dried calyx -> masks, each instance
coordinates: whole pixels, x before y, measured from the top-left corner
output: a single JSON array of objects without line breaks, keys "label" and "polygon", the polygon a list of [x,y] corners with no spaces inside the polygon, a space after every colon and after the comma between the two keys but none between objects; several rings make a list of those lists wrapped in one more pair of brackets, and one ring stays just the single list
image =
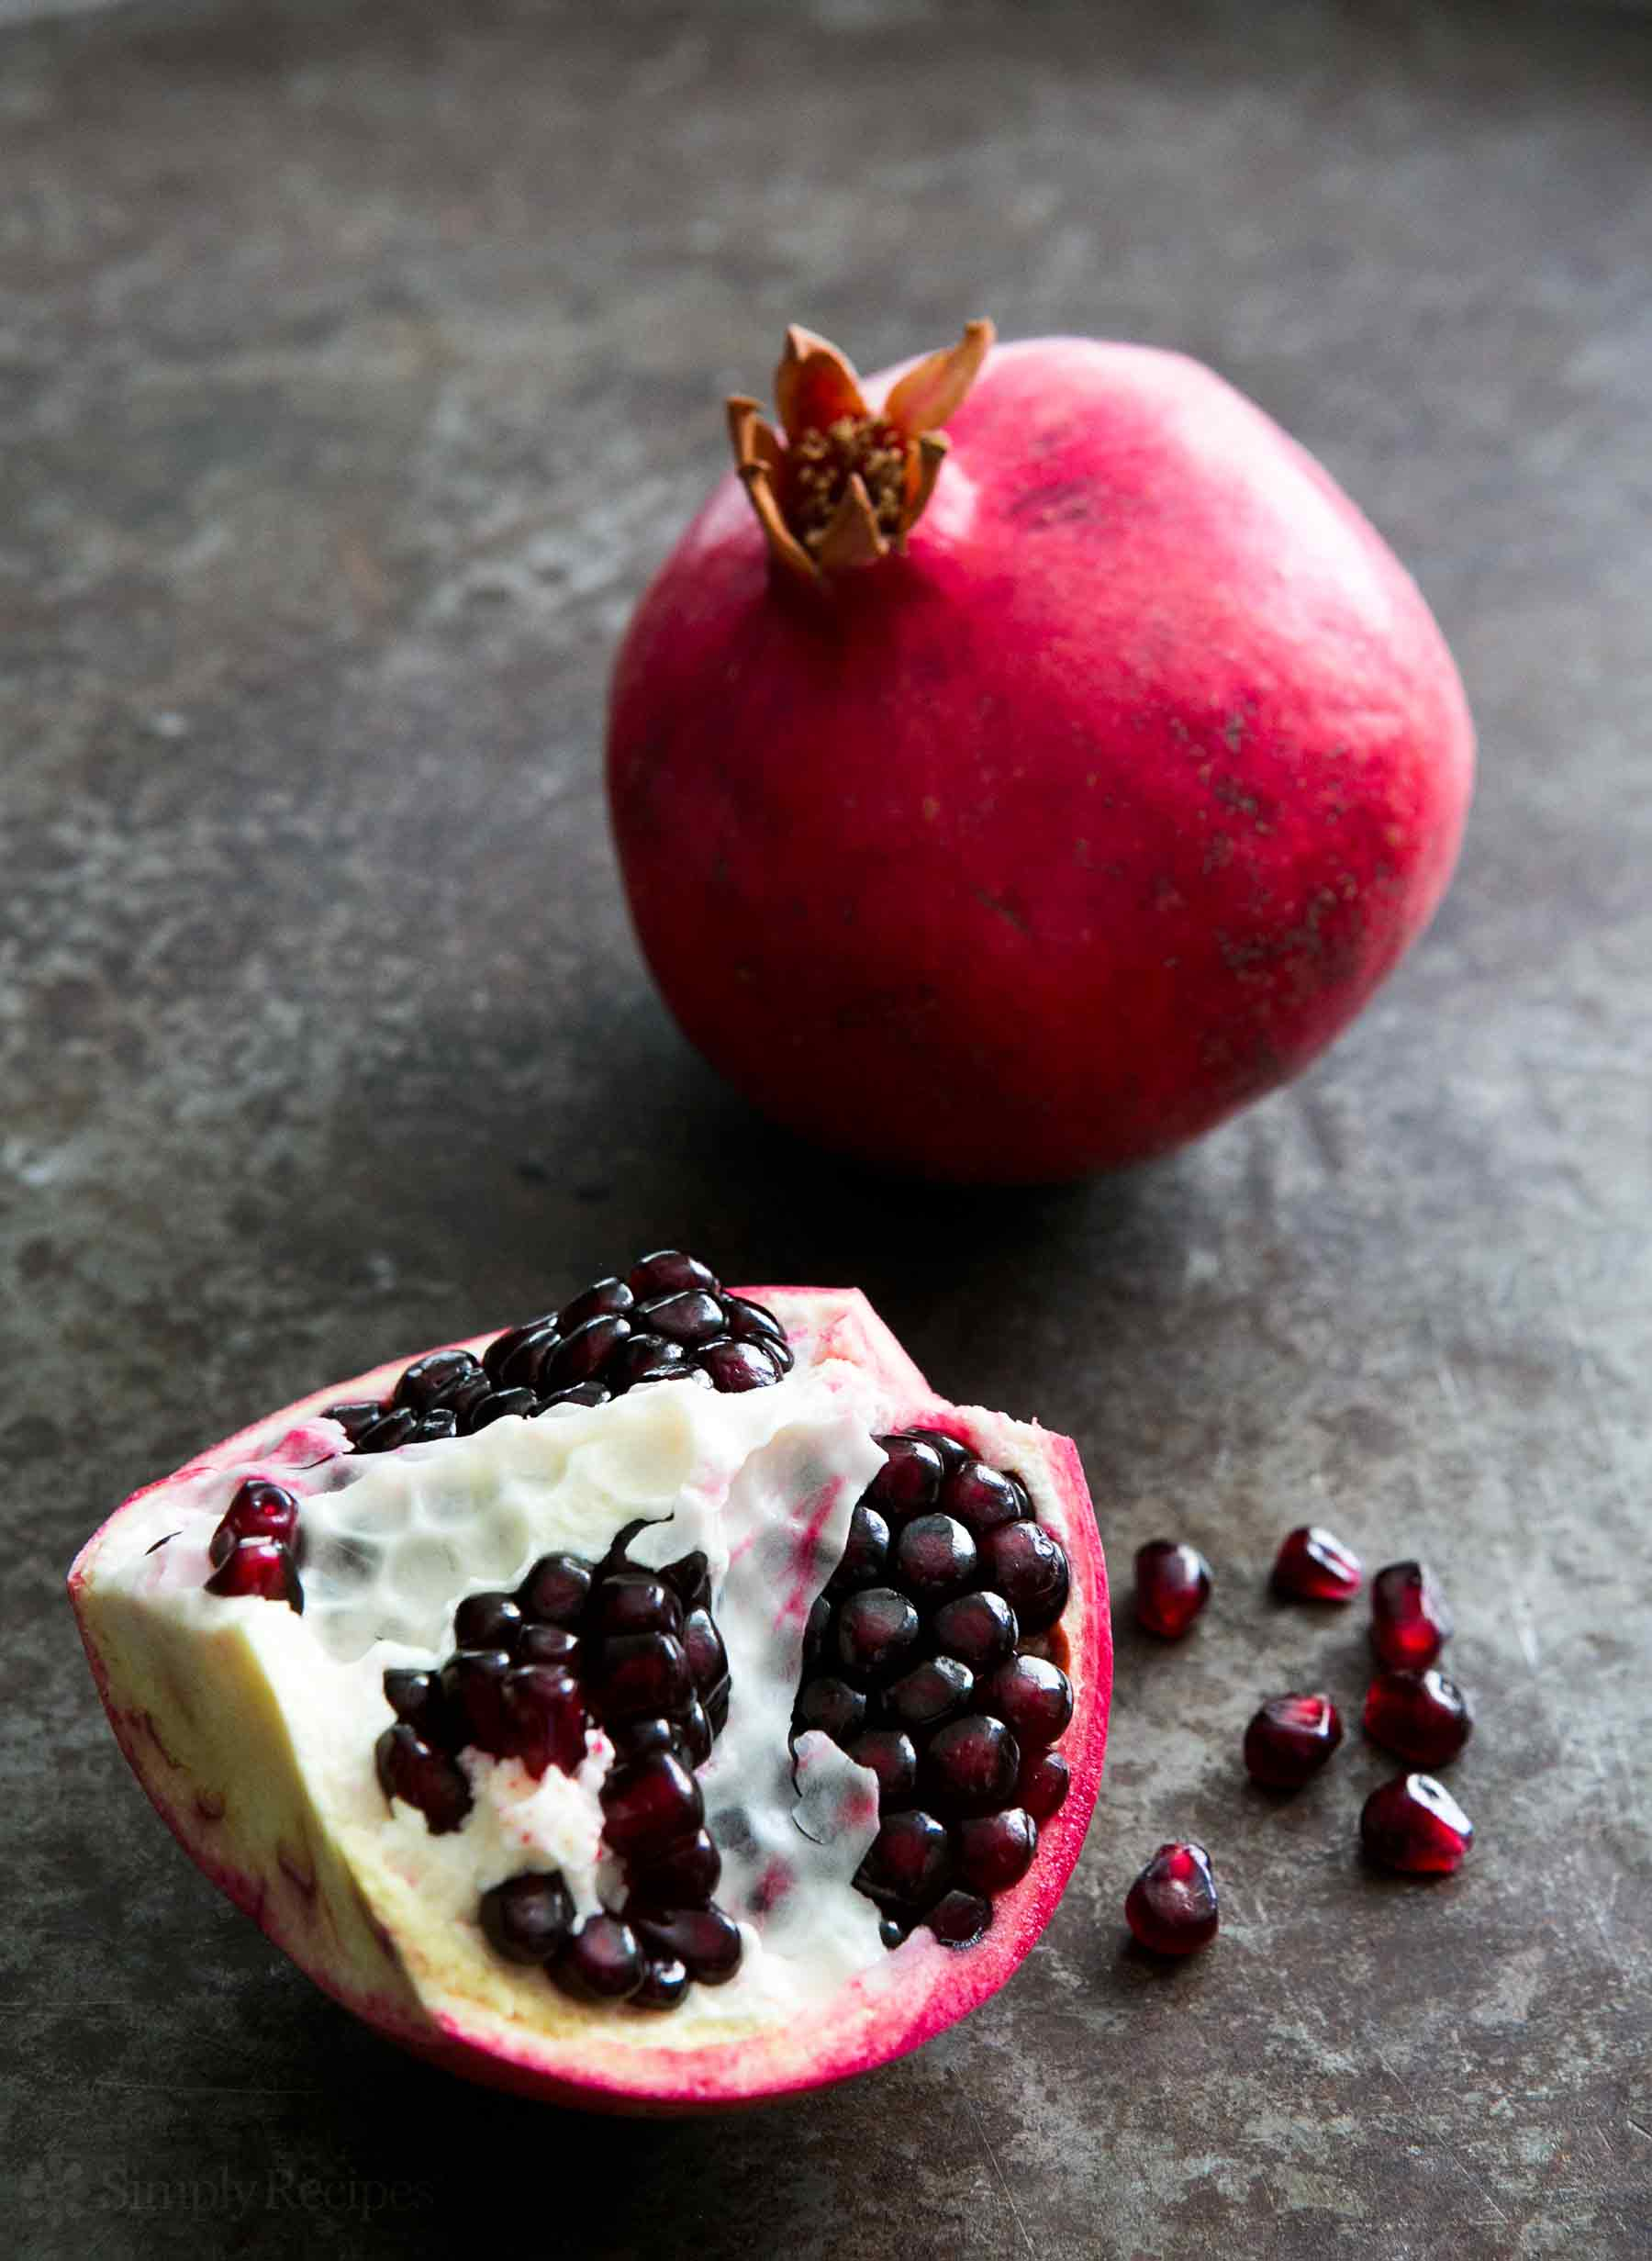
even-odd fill
[{"label": "dried calyx", "polygon": [[726,404],[736,464],[776,562],[800,579],[820,587],[830,576],[903,553],[908,535],[928,504],[948,443],[940,429],[968,394],[995,337],[990,320],[967,322],[958,344],[926,356],[896,382],[880,410],[869,409],[853,364],[830,342],[799,327],[790,327],[774,385],[779,430],[763,418],[756,400],[733,395]]}]

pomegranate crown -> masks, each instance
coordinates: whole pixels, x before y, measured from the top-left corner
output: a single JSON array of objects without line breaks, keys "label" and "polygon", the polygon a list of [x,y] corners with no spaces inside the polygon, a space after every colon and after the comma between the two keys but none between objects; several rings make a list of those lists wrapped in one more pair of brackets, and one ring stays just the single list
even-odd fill
[{"label": "pomegranate crown", "polygon": [[818,588],[833,575],[904,553],[908,534],[928,504],[948,442],[940,428],[963,403],[996,336],[989,319],[967,322],[958,343],[927,355],[896,382],[880,410],[869,409],[853,364],[831,342],[798,326],[789,327],[774,388],[779,430],[763,417],[754,398],[732,395],[726,405],[736,464],[776,564]]}]

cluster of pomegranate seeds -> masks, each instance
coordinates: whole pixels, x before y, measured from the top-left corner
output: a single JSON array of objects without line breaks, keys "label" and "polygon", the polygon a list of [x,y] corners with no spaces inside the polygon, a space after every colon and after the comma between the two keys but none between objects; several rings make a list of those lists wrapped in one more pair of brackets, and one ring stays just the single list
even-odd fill
[{"label": "cluster of pomegranate seeds", "polygon": [[1125,1917],[1131,1931],[1141,1945],[1161,1955],[1184,1956],[1203,1948],[1213,1939],[1219,1927],[1219,1899],[1209,1857],[1203,1846],[1189,1841],[1163,1843],[1135,1879],[1125,1900]]},{"label": "cluster of pomegranate seeds", "polygon": [[1304,1525],[1291,1530],[1281,1543],[1272,1574],[1273,1588],[1284,1597],[1308,1601],[1338,1603],[1351,1600],[1361,1589],[1365,1575],[1360,1559],[1334,1534],[1323,1527]]},{"label": "cluster of pomegranate seeds", "polygon": [[1370,1641],[1379,1661],[1387,1667],[1423,1670],[1434,1663],[1453,1630],[1453,1619],[1444,1596],[1428,1569],[1413,1560],[1390,1564],[1378,1573],[1372,1584]]},{"label": "cluster of pomegranate seeds", "polygon": [[240,1483],[209,1541],[208,1554],[215,1570],[206,1583],[206,1591],[226,1597],[251,1596],[286,1603],[301,1615],[305,1600],[298,1571],[299,1508],[296,1497],[280,1484],[254,1477]]},{"label": "cluster of pomegranate seeds", "polygon": [[1372,1741],[1413,1765],[1432,1767],[1447,1763],[1462,1751],[1472,1730],[1472,1711],[1465,1693],[1443,1673],[1432,1668],[1425,1671],[1390,1670],[1379,1673],[1369,1685],[1363,1710],[1363,1727]]},{"label": "cluster of pomegranate seeds", "polygon": [[1068,1592],[1068,1563],[1059,1542],[1037,1523],[1021,1481],[975,1458],[958,1439],[937,1430],[915,1429],[878,1438],[887,1461],[855,1508],[843,1557],[809,1618],[793,1734],[820,1729],[878,1777],[880,1828],[854,1882],[884,1912],[884,1942],[894,1947],[921,1920],[947,1945],[970,1946],[990,1927],[993,1897],[1021,1881],[1036,1853],[1039,1824],[1057,1812],[1069,1786],[1066,1763],[1053,1749],[1072,1717],[1073,1688],[1051,1653]]},{"label": "cluster of pomegranate seeds", "polygon": [[625,1552],[634,1524],[597,1564],[563,1551],[540,1558],[515,1592],[473,1593],[454,1612],[455,1651],[438,1670],[389,1669],[384,1693],[397,1718],[379,1738],[374,1756],[385,1794],[419,1808],[435,1835],[462,1827],[473,1801],[459,1753],[467,1748],[519,1761],[537,1777],[553,1764],[571,1775],[586,1756],[586,1727],[600,1724],[617,1752],[600,1789],[604,1840],[623,1871],[624,1911],[576,1921],[561,1875],[528,1871],[485,1894],[479,1917],[487,1938],[508,1960],[542,1963],[559,1987],[580,1997],[671,2008],[693,1980],[713,1985],[731,1976],[741,1959],[739,1929],[712,1902],[721,1861],[705,1828],[702,1795],[695,1774],[727,1720],[730,1689],[727,1652],[712,1615],[706,1558],[698,1551],[657,1573],[630,1562]]},{"label": "cluster of pomegranate seeds", "polygon": [[433,1351],[405,1369],[387,1400],[337,1403],[326,1408],[358,1453],[374,1453],[475,1432],[508,1414],[534,1418],[557,1405],[599,1405],[644,1382],[676,1380],[730,1394],[772,1385],[791,1367],[794,1358],[779,1321],[762,1305],[727,1293],[709,1266],[684,1251],[666,1248],[642,1257],[626,1275],[597,1279],[560,1307],[497,1337],[480,1359],[462,1348]]},{"label": "cluster of pomegranate seeds", "polygon": [[1204,1557],[1188,1543],[1161,1539],[1144,1544],[1135,1554],[1134,1612],[1141,1626],[1165,1640],[1178,1640],[1185,1636],[1207,1603],[1212,1587],[1210,1567]]},{"label": "cluster of pomegranate seeds", "polygon": [[1334,1703],[1323,1693],[1289,1693],[1267,1699],[1250,1720],[1244,1740],[1244,1762],[1252,1779],[1264,1786],[1280,1789],[1298,1789],[1321,1770],[1343,1741],[1342,1722]]},{"label": "cluster of pomegranate seeds", "polygon": [[1367,1799],[1360,1819],[1361,1840],[1368,1855],[1384,1866],[1404,1874],[1444,1875],[1457,1871],[1472,1843],[1473,1825],[1447,1790],[1431,1775],[1411,1772],[1380,1786]]}]

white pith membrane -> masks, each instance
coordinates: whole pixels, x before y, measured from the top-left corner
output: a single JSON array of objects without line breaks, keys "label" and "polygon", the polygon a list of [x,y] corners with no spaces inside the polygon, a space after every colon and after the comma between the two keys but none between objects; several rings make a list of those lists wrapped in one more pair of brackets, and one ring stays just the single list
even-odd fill
[{"label": "white pith membrane", "polygon": [[[819,1732],[787,1742],[808,1612],[841,1557],[854,1505],[884,1459],[873,1435],[890,1425],[890,1405],[875,1380],[848,1360],[829,1358],[765,1389],[729,1395],[674,1382],[642,1386],[601,1408],[558,1408],[531,1421],[508,1417],[473,1436],[377,1456],[349,1456],[337,1426],[318,1417],[273,1438],[258,1457],[194,1466],[138,1499],[120,1519],[95,1565],[96,1612],[106,1643],[146,1654],[146,1670],[192,1707],[222,1705],[238,1731],[267,1748],[241,1752],[251,1781],[263,1763],[292,1768],[369,1910],[412,1971],[546,2032],[599,2019],[618,2042],[688,2048],[792,2021],[889,1957],[879,1938],[879,1911],[851,1882],[877,1829],[876,1779]],[[537,1782],[518,1761],[463,1753],[475,1803],[460,1830],[435,1836],[418,1808],[383,1796],[373,1746],[393,1717],[381,1685],[388,1665],[436,1666],[453,1651],[452,1611],[469,1593],[514,1586],[546,1551],[570,1551],[594,1563],[641,1517],[627,1558],[653,1569],[703,1551],[731,1674],[728,1721],[698,1776],[723,1871],[714,1899],[742,1929],[742,1967],[723,1987],[695,1986],[684,2006],[667,2014],[568,2002],[539,1970],[504,1964],[484,1941],[476,1917],[483,1892],[522,1870],[560,1870],[581,1918],[619,1903],[620,1873],[601,1846],[600,1787],[614,1753],[596,1727],[575,1776],[552,1767]],[[208,1541],[236,1487],[247,1475],[273,1476],[300,1498],[304,1606],[208,1594]]]}]

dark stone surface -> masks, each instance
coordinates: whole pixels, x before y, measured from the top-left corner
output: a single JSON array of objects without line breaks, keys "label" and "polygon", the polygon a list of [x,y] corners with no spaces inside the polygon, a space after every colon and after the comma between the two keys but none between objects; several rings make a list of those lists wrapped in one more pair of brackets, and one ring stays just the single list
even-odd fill
[{"label": "dark stone surface", "polygon": [[[6,2166],[9,2250],[41,2255],[438,2253],[476,2234],[554,2253],[875,2255],[912,2255],[1417,2256],[1644,2253],[1652,2238],[1646,1561],[1652,820],[1647,797],[1652,21],[1634,12],[1371,6],[623,7],[397,5],[140,7],[11,29],[0,40],[0,1068],[5,1473]],[[128,1488],[262,1407],[375,1358],[520,1313],[642,1244],[681,1234],[736,1275],[861,1281],[951,1393],[1036,1412],[1081,1440],[1117,1572],[1160,1529],[1209,1552],[1218,1596],[1184,1650],[1122,1633],[1114,1745],[1087,1858],[1045,1943],[1001,1998],[913,2060],[835,2091],[728,2125],[608,2125],[474,2094],[398,2058],[316,1993],[180,1857],[124,1773],[79,1658],[61,1586],[74,1545]],[[719,393],[765,378],[784,320],[802,316],[876,365],[989,308],[1010,335],[1066,327],[1172,341],[1212,360],[1323,453],[1414,565],[1462,659],[1484,739],[1484,779],[1461,879],[1427,945],[1319,1072],[1177,1162],[1059,1195],[954,1201],[812,1172],[688,1058],[648,990],[618,907],[597,781],[604,666],[633,593],[720,461]],[[1380,1767],[1357,1740],[1297,1804],[1262,1803],[1239,1779],[1238,1732],[1261,1692],[1322,1682],[1357,1707],[1359,1629],[1268,1606],[1259,1586],[1278,1532],[1313,1515],[1378,1560],[1425,1549],[1451,1588],[1480,1732],[1451,1778],[1481,1832],[1462,1876],[1430,1890],[1362,1874],[1354,1819]],[[1191,1830],[1211,1845],[1226,1897],[1219,1946],[1188,1968],[1153,1968],[1123,1945],[1122,1892],[1155,1841]]]}]

